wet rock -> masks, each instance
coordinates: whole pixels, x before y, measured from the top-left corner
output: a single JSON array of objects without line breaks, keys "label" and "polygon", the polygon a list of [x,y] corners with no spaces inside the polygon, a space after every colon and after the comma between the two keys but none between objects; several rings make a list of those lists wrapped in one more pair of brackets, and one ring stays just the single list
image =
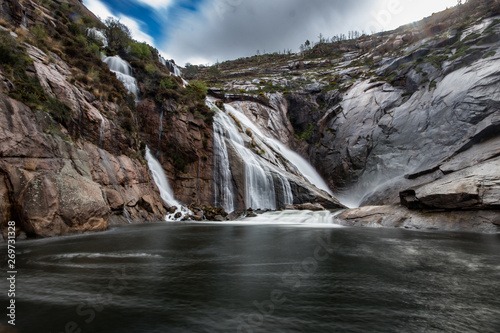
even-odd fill
[{"label": "wet rock", "polygon": [[243,210],[239,210],[231,213],[226,217],[227,220],[232,221],[237,220],[241,218],[245,215],[245,211]]},{"label": "wet rock", "polygon": [[348,210],[337,216],[338,223],[345,226],[383,228],[401,228],[415,230],[466,231],[488,233],[496,233],[500,231],[500,211],[484,211],[480,213],[473,211],[428,212],[412,211],[400,206],[367,206],[357,209]]},{"label": "wet rock", "polygon": [[182,214],[183,213],[179,212],[175,214],[174,217],[176,219],[178,219],[182,217]]},{"label": "wet rock", "polygon": [[285,208],[288,210],[303,210],[318,211],[322,211],[326,209],[321,205],[317,203],[303,203],[305,204],[289,205]]},{"label": "wet rock", "polygon": [[219,222],[226,221],[226,218],[220,215],[216,215],[214,218],[214,220]]},{"label": "wet rock", "polygon": [[199,222],[203,220],[202,216],[194,215],[189,215],[189,219],[193,220],[194,221],[199,221]]}]

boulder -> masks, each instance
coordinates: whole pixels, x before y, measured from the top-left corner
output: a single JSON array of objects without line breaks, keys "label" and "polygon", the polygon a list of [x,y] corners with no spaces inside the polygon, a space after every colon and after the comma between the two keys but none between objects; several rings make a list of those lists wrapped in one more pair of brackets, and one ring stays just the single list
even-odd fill
[{"label": "boulder", "polygon": [[124,205],[124,201],[122,197],[119,192],[113,189],[107,188],[103,189],[106,198],[109,205],[112,210],[122,210]]},{"label": "boulder", "polygon": [[326,209],[321,205],[317,203],[305,203],[303,204],[289,205],[285,208],[288,210],[303,210],[318,211],[322,211]]},{"label": "boulder", "polygon": [[491,209],[496,209],[500,208],[500,157],[498,157],[447,175],[431,183],[412,189],[402,192],[401,197],[401,203],[410,208],[446,209],[450,210]]}]

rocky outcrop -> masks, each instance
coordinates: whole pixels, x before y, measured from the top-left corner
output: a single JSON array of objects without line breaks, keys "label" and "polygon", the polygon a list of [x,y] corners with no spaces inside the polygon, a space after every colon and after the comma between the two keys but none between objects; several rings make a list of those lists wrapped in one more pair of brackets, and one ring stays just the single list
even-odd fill
[{"label": "rocky outcrop", "polygon": [[357,209],[347,210],[336,217],[339,224],[346,226],[362,227],[385,228],[401,228],[413,230],[470,231],[468,232],[498,233],[500,230],[500,211],[483,211],[479,212],[475,211],[457,212],[427,212],[411,211],[404,207],[398,206],[367,206]]},{"label": "rocky outcrop", "polygon": [[288,210],[303,210],[318,211],[322,211],[326,209],[321,205],[319,204],[307,203],[303,203],[305,204],[290,205],[285,208]]},{"label": "rocky outcrop", "polygon": [[172,101],[156,107],[154,102],[146,99],[139,104],[138,109],[141,131],[141,135],[148,143],[153,154],[160,162],[167,174],[177,200],[187,205],[192,204],[213,204],[213,135],[212,130],[202,118],[196,118],[192,113],[181,113],[179,105]]},{"label": "rocky outcrop", "polygon": [[4,228],[9,220],[16,220],[18,226],[29,235],[45,237],[91,231],[101,231],[107,229],[110,216],[117,215],[121,216],[126,208],[135,221],[147,221],[158,220],[164,217],[166,212],[146,166],[125,156],[114,156],[88,142],[67,142],[58,137],[43,133],[40,123],[34,113],[24,105],[0,94],[0,212],[0,225]]}]

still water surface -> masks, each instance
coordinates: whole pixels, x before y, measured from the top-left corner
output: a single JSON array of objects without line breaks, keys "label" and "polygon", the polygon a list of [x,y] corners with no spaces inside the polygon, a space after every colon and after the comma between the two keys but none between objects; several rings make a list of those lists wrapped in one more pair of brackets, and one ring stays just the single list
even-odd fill
[{"label": "still water surface", "polygon": [[[299,225],[271,225],[155,223],[122,227],[98,234],[19,242],[17,254],[17,332],[104,332],[108,333],[139,332],[438,332],[500,332],[500,235],[414,232],[402,230],[342,228]],[[7,304],[6,294],[2,291],[0,298],[2,304]]]}]

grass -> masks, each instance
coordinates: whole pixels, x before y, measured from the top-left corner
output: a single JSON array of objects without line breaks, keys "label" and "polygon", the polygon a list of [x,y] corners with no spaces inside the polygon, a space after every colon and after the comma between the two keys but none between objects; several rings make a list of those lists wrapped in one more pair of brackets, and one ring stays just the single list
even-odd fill
[{"label": "grass", "polygon": [[494,50],[492,50],[484,54],[482,58],[485,59],[496,55],[496,51]]}]

